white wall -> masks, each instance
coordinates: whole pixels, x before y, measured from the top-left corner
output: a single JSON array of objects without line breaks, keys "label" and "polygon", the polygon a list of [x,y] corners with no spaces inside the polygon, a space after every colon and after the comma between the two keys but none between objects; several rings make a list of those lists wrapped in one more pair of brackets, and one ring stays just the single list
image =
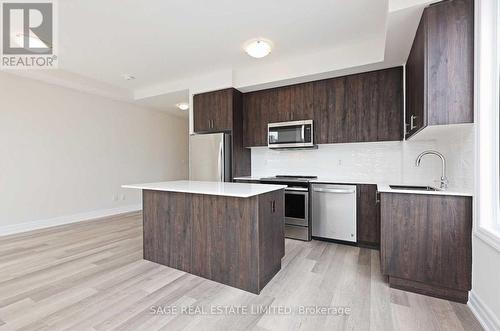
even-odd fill
[{"label": "white wall", "polygon": [[497,155],[499,147],[497,141],[498,136],[499,78],[498,73],[500,53],[500,47],[498,35],[500,9],[498,0],[475,0],[475,122],[477,123],[475,152],[476,162],[475,185],[474,226],[472,272],[472,290],[469,305],[486,330],[500,330],[500,237],[491,232],[491,223],[497,220],[499,216],[498,203],[499,196],[498,189],[498,160]]},{"label": "white wall", "polygon": [[134,105],[39,82],[0,72],[0,230],[27,222],[33,222],[79,214],[119,208],[125,206],[137,206],[141,201],[140,191],[119,188],[122,184],[187,178],[188,142],[188,121],[165,113],[145,109]]},{"label": "white wall", "polygon": [[500,281],[499,277],[500,273],[500,251],[488,244],[478,237],[474,235],[473,240],[473,258],[472,256],[473,266],[472,275],[473,287],[470,298],[470,303],[471,307],[476,313],[476,315],[487,329],[493,331],[500,330]]},{"label": "white wall", "polygon": [[440,151],[446,156],[448,165],[448,177],[450,181],[450,188],[472,192],[473,188],[473,153],[474,143],[473,134],[474,130],[473,125],[448,127],[444,132],[434,132],[429,135],[425,135],[423,140],[411,140],[403,142],[383,142],[319,145],[318,150],[276,151],[265,147],[252,149],[252,176],[260,177],[281,174],[312,175],[344,181],[354,181],[380,183],[399,183],[429,185],[437,186],[441,175],[441,161],[436,157],[428,156],[423,159],[420,167],[415,167],[415,159],[423,150],[434,149]]}]

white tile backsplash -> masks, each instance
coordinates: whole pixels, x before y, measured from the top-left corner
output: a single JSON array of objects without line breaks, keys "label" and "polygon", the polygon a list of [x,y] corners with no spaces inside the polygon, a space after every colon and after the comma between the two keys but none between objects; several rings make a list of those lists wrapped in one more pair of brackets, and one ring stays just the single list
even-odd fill
[{"label": "white tile backsplash", "polygon": [[447,157],[447,170],[450,183],[450,187],[457,187],[464,188],[472,192],[474,187],[474,167],[475,145],[475,134],[473,126],[463,126],[460,130],[452,131],[436,140],[437,142],[437,149],[443,152]]},{"label": "white tile backsplash", "polygon": [[423,159],[420,167],[415,167],[415,159],[423,150],[434,149],[440,151],[445,155],[448,161],[448,176],[450,180],[450,187],[462,189],[472,190],[473,158],[474,138],[472,126],[453,129],[453,134],[448,133],[424,140],[397,142],[385,142],[338,144],[319,145],[317,150],[293,150],[281,151],[271,150],[266,147],[252,148],[252,176],[259,177],[271,176],[279,174],[298,175],[315,175],[319,177],[348,181],[358,181],[380,183],[438,185],[441,174],[441,161],[436,157],[428,156]]}]

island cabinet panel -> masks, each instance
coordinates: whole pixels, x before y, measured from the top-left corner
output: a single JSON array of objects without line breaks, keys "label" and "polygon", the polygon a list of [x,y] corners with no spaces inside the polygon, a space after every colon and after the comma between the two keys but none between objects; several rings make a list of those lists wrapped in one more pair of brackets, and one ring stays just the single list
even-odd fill
[{"label": "island cabinet panel", "polygon": [[284,235],[283,231],[284,217],[284,190],[279,190],[247,198],[229,197],[224,196],[152,191],[145,190],[143,195],[144,213],[144,258],[148,260],[178,269],[234,287],[258,294],[267,283],[281,269],[281,259],[284,255]]},{"label": "island cabinet panel", "polygon": [[[267,284],[279,270],[281,266],[274,261],[281,261],[285,254],[285,242],[280,238],[284,238],[284,222],[282,216],[284,213],[284,194],[280,191],[274,191],[263,195],[259,196],[259,219],[259,240],[261,249],[259,252],[259,278],[262,282],[261,286]],[[267,226],[264,222],[270,222],[272,226]]]},{"label": "island cabinet panel", "polygon": [[192,227],[186,220],[186,210],[190,210],[191,199],[190,195],[183,193],[173,193],[165,194],[165,192],[153,191],[145,191],[143,193],[143,200],[144,204],[143,209],[144,226],[143,230],[144,238],[144,259],[185,271],[191,270],[191,253]]},{"label": "island cabinet panel", "polygon": [[406,67],[406,84],[407,138],[412,136],[428,125],[442,125],[466,123],[473,123],[474,119],[473,109],[474,63],[474,0],[451,0],[442,1],[425,8],[415,36]]},{"label": "island cabinet panel", "polygon": [[471,244],[472,222],[472,197],[437,195],[381,193],[381,249],[382,269],[383,273],[389,276],[389,285],[393,287],[439,297],[460,302],[467,302],[468,292],[471,288]]},{"label": "island cabinet panel", "polygon": [[246,288],[253,292],[258,291],[258,259],[251,256],[259,253],[258,239],[258,217],[255,198],[246,199],[206,195],[193,195],[193,208],[194,214],[192,218],[193,232],[192,242],[193,248],[192,273],[221,283],[240,288]]}]

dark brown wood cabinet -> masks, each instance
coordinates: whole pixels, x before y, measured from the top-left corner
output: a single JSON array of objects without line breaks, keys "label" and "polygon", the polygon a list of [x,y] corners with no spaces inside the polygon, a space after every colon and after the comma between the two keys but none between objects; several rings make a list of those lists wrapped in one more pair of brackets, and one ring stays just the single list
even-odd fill
[{"label": "dark brown wood cabinet", "polygon": [[376,72],[366,73],[348,76],[346,79],[346,92],[345,99],[346,107],[352,114],[351,121],[345,124],[354,127],[354,133],[353,142],[360,142],[377,141],[377,119],[379,110],[377,106],[378,100],[378,76]]},{"label": "dark brown wood cabinet", "polygon": [[357,138],[356,113],[347,107],[346,100],[346,77],[342,77],[314,82],[314,143],[343,143],[355,141]]},{"label": "dark brown wood cabinet", "polygon": [[382,273],[389,276],[389,285],[393,287],[461,302],[467,302],[468,292],[471,288],[471,270],[472,202],[472,197],[439,195],[387,193],[380,193],[381,209],[381,253]]},{"label": "dark brown wood cabinet", "polygon": [[397,67],[388,69],[348,76],[346,79],[346,107],[348,111],[353,113],[347,125],[352,125],[356,128],[355,137],[349,142],[365,142],[403,140],[403,67]]},{"label": "dark brown wood cabinet", "polygon": [[241,92],[233,88],[226,89],[199,94],[194,95],[193,99],[194,106],[193,110],[194,124],[194,132],[202,134],[207,133],[226,132],[231,133],[232,145],[232,167],[231,171],[232,177],[236,177],[250,175],[251,155],[251,151],[243,146],[243,96]]},{"label": "dark brown wood cabinet", "polygon": [[375,248],[379,247],[380,243],[380,210],[377,195],[377,185],[369,184],[358,184],[357,187],[358,194],[357,201],[357,241],[359,245]]},{"label": "dark brown wood cabinet", "polygon": [[314,83],[310,82],[310,83],[299,84],[288,87],[290,91],[290,105],[285,108],[284,111],[285,113],[287,108],[290,115],[290,120],[293,121],[308,120],[313,118],[314,95],[313,91]]},{"label": "dark brown wood cabinet", "polygon": [[246,198],[159,191],[143,190],[144,259],[184,271],[228,285],[258,294],[271,279],[281,269],[281,260],[284,255],[284,191],[280,190]]},{"label": "dark brown wood cabinet", "polygon": [[426,25],[425,20],[425,14],[424,14],[418,27],[416,34],[406,65],[406,119],[405,128],[406,138],[422,129],[424,126],[424,105],[426,97],[424,83],[425,33],[424,29]]},{"label": "dark brown wood cabinet", "polygon": [[283,87],[247,93],[243,94],[244,112],[244,145],[248,147],[267,146],[267,123],[310,119],[314,119],[314,143],[319,144],[379,141],[403,140],[403,71],[402,66],[388,69]]},{"label": "dark brown wood cabinet", "polygon": [[243,97],[243,142],[245,147],[267,146],[267,125],[272,117],[276,118],[277,92],[275,88],[270,90],[267,90],[245,93]]},{"label": "dark brown wood cabinet", "polygon": [[473,110],[474,42],[474,0],[450,0],[440,2],[425,8],[410,52],[406,67],[406,138],[411,137],[426,126],[467,123],[472,123],[474,119]]},{"label": "dark brown wood cabinet", "polygon": [[240,92],[232,88],[231,88],[194,95],[193,100],[194,106],[193,110],[194,122],[194,132],[198,133],[217,132],[231,131],[233,124],[233,113],[235,98],[241,98]]}]

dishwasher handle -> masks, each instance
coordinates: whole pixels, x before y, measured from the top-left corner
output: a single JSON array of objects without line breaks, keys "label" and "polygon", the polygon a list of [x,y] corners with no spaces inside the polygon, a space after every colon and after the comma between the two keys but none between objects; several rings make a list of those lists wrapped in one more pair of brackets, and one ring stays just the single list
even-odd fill
[{"label": "dishwasher handle", "polygon": [[313,191],[318,192],[328,193],[343,194],[351,194],[355,193],[355,190],[353,189],[332,189],[318,188],[314,188]]}]

